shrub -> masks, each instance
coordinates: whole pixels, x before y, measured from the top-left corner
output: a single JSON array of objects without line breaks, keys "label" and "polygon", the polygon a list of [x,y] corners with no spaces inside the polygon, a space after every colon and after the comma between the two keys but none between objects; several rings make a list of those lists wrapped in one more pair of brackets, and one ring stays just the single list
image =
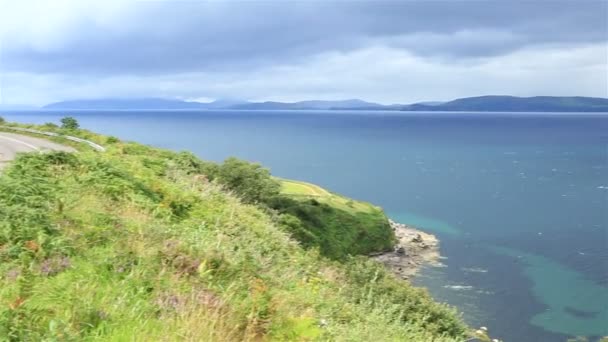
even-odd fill
[{"label": "shrub", "polygon": [[265,203],[280,193],[280,183],[271,177],[270,171],[258,164],[251,163],[234,158],[229,158],[217,168],[215,178],[229,189],[235,192],[245,203]]},{"label": "shrub", "polygon": [[65,117],[60,120],[61,124],[61,128],[71,130],[75,130],[79,128],[80,127],[78,122],[75,118],[71,117]]},{"label": "shrub", "polygon": [[355,213],[347,211],[319,202],[314,199],[306,200],[298,200],[283,196],[276,196],[267,205],[284,215],[279,223],[297,239],[305,247],[319,247],[321,254],[332,259],[342,260],[349,255],[367,254],[392,249],[394,236],[386,217],[380,210],[368,213]]},{"label": "shrub", "polygon": [[119,141],[119,139],[113,136],[109,136],[108,138],[107,136],[106,142],[107,144],[111,144],[118,143]]},{"label": "shrub", "polygon": [[43,126],[44,129],[48,129],[53,130],[59,128],[59,126],[54,123],[48,122],[46,123],[44,123]]},{"label": "shrub", "polygon": [[[218,165],[214,163],[210,162],[203,161],[196,157],[193,153],[189,152],[178,152],[173,158],[179,169],[189,174],[200,175],[205,175],[209,180],[213,180],[218,173]],[[229,186],[227,183],[223,185]]]}]

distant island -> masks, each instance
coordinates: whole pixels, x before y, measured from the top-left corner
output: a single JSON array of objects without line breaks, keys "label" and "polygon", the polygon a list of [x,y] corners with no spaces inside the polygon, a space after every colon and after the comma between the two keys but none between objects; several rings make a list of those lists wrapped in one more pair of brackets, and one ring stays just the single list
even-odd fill
[{"label": "distant island", "polygon": [[548,96],[526,97],[502,96],[481,96],[475,97],[463,98],[435,105],[418,104],[414,104],[403,107],[401,110],[414,111],[469,111],[492,112],[608,112],[608,98],[578,97],[556,97]]},{"label": "distant island", "polygon": [[402,111],[442,111],[451,112],[455,111],[500,112],[608,112],[608,98],[539,96],[533,97],[522,97],[495,95],[461,98],[446,102],[423,102],[411,104],[398,104],[386,105],[355,99],[332,101],[315,100],[294,102],[253,102],[237,100],[220,100],[207,103],[172,99],[152,98],[130,99],[107,99],[73,100],[57,102],[46,105],[41,109],[56,110],[133,110],[137,109],[146,110],[215,110],[219,109],[238,110],[379,110]]},{"label": "distant island", "polygon": [[[235,100],[219,100],[208,103],[157,98],[144,98],[140,99],[105,99],[75,100],[63,101],[49,104],[41,108],[44,109],[57,109],[61,110],[68,109],[88,109],[93,110],[116,109],[120,110],[139,109],[220,109],[253,110],[321,110],[344,109],[376,109],[381,110],[393,107],[356,99],[333,101],[326,101],[316,100],[295,102],[291,103],[283,102],[254,102]],[[403,105],[396,105],[395,109],[399,109]]]}]

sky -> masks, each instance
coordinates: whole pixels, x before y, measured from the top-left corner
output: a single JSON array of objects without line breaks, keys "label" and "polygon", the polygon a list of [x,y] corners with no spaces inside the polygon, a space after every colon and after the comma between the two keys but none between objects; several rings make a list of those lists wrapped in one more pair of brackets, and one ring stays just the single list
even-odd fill
[{"label": "sky", "polygon": [[51,102],[74,99],[162,97],[206,102],[215,99],[240,99],[258,101],[332,100],[358,98],[386,104],[436,100],[443,101],[461,97],[494,94],[525,96],[547,95],[608,97],[608,0],[368,0],[255,0],[151,0],[147,1],[113,0],[0,0],[0,104],[44,105]]}]

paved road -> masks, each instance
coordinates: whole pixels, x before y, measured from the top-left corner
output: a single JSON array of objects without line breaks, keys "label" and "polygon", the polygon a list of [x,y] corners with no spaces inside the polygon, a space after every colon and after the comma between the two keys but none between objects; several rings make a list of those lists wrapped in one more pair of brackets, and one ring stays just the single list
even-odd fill
[{"label": "paved road", "polygon": [[7,163],[13,159],[17,153],[28,152],[41,152],[55,150],[74,152],[75,149],[52,142],[44,139],[21,135],[12,133],[0,132],[0,169],[4,167]]}]

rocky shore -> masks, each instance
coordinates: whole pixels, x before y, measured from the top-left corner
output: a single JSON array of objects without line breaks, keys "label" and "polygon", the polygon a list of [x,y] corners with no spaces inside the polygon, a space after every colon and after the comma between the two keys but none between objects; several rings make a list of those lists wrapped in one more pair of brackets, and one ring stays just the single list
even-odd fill
[{"label": "rocky shore", "polygon": [[441,257],[439,251],[439,240],[432,234],[426,233],[405,224],[399,223],[389,220],[391,226],[395,233],[397,240],[394,250],[389,252],[372,255],[372,259],[376,260],[384,264],[397,275],[404,279],[408,279],[416,274],[422,266],[428,265],[435,266],[443,266],[440,262]]}]

